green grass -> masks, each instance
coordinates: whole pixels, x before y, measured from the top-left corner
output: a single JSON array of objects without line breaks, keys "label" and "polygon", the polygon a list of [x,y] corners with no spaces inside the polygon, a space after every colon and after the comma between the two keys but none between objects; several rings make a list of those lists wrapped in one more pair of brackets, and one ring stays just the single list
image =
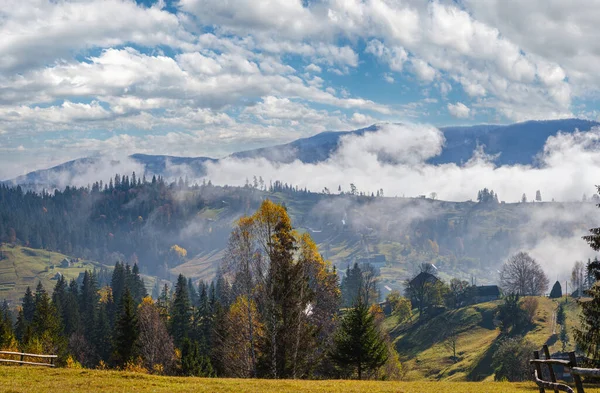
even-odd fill
[{"label": "green grass", "polygon": [[[495,309],[502,301],[495,301],[466,307],[448,312],[424,322],[415,318],[413,322],[398,326],[393,323],[394,317],[387,318],[384,325],[389,330],[406,372],[406,380],[446,380],[450,381],[493,380],[493,371],[491,361],[499,342],[500,331],[497,326],[498,322],[494,318]],[[534,326],[526,333],[526,338],[541,348],[545,344],[549,345],[551,353],[563,350],[558,336],[561,327],[557,325],[553,335],[553,316],[558,304],[555,300],[539,297],[539,305],[534,321]],[[450,318],[458,327],[459,333],[457,345],[457,361],[451,360],[451,351],[445,347],[443,337],[446,330],[446,318]],[[569,299],[566,313],[569,335],[572,337],[572,329],[578,324],[578,307],[573,299]],[[573,338],[566,349],[574,350]]]},{"label": "green grass", "polygon": [[[68,369],[53,369],[29,367],[0,366],[0,392],[10,393],[67,392],[182,392],[207,393],[211,392],[226,393],[310,393],[356,393],[360,392],[403,393],[441,393],[445,392],[458,393],[474,393],[485,392],[492,393],[527,392],[533,393],[539,391],[533,383],[456,382],[404,382],[327,380],[321,381],[277,380],[225,379],[209,379],[182,377],[165,377],[123,372]],[[600,393],[599,389],[587,389],[588,393]]]},{"label": "green grass", "polygon": [[86,270],[91,270],[95,267],[101,266],[95,262],[80,260],[71,267],[65,268],[60,268],[60,263],[66,256],[59,253],[19,246],[13,246],[4,244],[0,246],[0,251],[3,258],[0,259],[0,299],[5,299],[14,304],[18,303],[25,292],[27,286],[34,290],[39,280],[47,290],[51,290],[57,282],[50,279],[58,272],[64,275],[67,280],[76,278]]}]

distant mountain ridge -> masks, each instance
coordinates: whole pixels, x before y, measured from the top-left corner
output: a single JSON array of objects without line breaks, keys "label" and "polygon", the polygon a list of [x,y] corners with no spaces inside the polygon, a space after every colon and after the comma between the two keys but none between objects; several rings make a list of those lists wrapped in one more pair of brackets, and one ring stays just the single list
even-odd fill
[{"label": "distant mountain ridge", "polygon": [[[440,127],[446,141],[441,154],[428,160],[433,164],[455,163],[459,165],[468,161],[477,147],[482,145],[487,154],[497,156],[494,162],[498,165],[537,165],[536,156],[542,152],[546,139],[561,132],[572,133],[578,130],[584,132],[600,124],[593,121],[578,119],[566,119],[564,120],[530,121],[508,125],[485,125]],[[326,131],[313,136],[296,140],[290,143],[234,153],[227,157],[220,159],[205,157],[180,157],[161,155],[134,154],[129,157],[141,166],[146,173],[160,175],[167,177],[177,177],[182,175],[182,171],[171,171],[172,167],[185,166],[185,173],[200,177],[204,175],[206,162],[216,163],[220,160],[232,158],[241,159],[261,158],[280,163],[288,163],[297,159],[304,163],[315,163],[327,160],[336,150],[342,137],[349,135],[361,135],[379,130],[380,126],[376,124],[368,127],[352,131]],[[48,169],[34,171],[6,182],[17,184],[56,186],[61,178],[68,177],[72,178],[89,170],[90,166],[100,163],[107,164],[104,157],[87,157],[67,162]],[[112,161],[108,163],[118,169],[119,161]]]}]

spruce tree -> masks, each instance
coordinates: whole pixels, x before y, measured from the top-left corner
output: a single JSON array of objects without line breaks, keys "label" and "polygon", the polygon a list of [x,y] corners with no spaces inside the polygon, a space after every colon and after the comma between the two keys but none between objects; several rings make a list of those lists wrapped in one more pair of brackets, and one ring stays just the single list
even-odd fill
[{"label": "spruce tree", "polygon": [[136,354],[137,336],[138,338],[136,311],[133,299],[128,288],[126,288],[122,296],[119,308],[119,312],[117,320],[115,324],[114,337],[114,357],[116,365],[122,367],[128,362],[134,360]]},{"label": "spruce tree", "polygon": [[33,318],[35,311],[35,300],[32,292],[29,286],[28,286],[22,301],[23,321],[24,325],[30,324],[33,320]]},{"label": "spruce tree", "polygon": [[139,270],[138,264],[135,263],[132,269],[130,278],[131,282],[130,289],[136,305],[141,303],[143,298],[147,296],[147,291],[145,287],[144,282],[140,275]]},{"label": "spruce tree", "polygon": [[186,376],[211,377],[215,377],[215,373],[211,364],[210,358],[201,352],[198,342],[192,341],[185,337],[182,342],[181,355],[181,362],[182,374]]},{"label": "spruce tree", "polygon": [[125,289],[126,281],[125,271],[124,266],[120,262],[116,262],[114,268],[112,275],[111,282],[111,286],[114,300],[116,304],[119,304],[121,300],[121,296],[123,295]]},{"label": "spruce tree", "polygon": [[171,311],[170,332],[173,337],[176,346],[180,348],[184,339],[189,337],[191,317],[191,313],[188,290],[188,285],[184,276],[180,274],[176,283],[175,294]]},{"label": "spruce tree", "polygon": [[334,338],[334,348],[331,354],[332,359],[343,372],[349,368],[357,374],[358,379],[362,379],[363,373],[375,371],[381,367],[387,361],[388,353],[386,344],[375,323],[374,316],[369,311],[368,306],[359,300],[357,304],[347,312],[343,318],[340,326]]}]

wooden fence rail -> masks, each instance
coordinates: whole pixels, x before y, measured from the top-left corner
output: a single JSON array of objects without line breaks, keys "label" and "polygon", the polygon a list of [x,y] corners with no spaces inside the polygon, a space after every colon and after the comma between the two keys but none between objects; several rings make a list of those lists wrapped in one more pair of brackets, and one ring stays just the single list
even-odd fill
[{"label": "wooden fence rail", "polygon": [[[545,393],[545,389],[551,389],[556,393],[563,391],[569,393],[575,393],[571,387],[563,383],[557,383],[556,376],[553,365],[564,366],[569,372],[572,376],[576,386],[577,393],[585,393],[582,382],[581,377],[600,377],[600,369],[596,369],[582,368],[577,366],[577,360],[574,352],[569,352],[569,360],[552,359],[549,352],[548,346],[544,344],[543,349],[545,359],[540,359],[540,355],[539,351],[534,351],[533,355],[534,359],[530,360],[530,364],[534,365],[534,379],[539,388],[540,393]],[[547,367],[551,381],[547,381],[543,379],[542,368],[543,364]]]},{"label": "wooden fence rail", "polygon": [[[33,354],[16,352],[4,351],[0,351],[0,355],[20,356],[20,360],[6,359],[0,358],[0,362],[10,363],[14,363],[22,365],[24,364],[29,365],[45,366],[50,367],[55,367],[54,362],[58,355],[53,355]],[[49,359],[49,363],[47,362],[38,362],[24,361],[24,357],[31,357],[45,359]]]}]

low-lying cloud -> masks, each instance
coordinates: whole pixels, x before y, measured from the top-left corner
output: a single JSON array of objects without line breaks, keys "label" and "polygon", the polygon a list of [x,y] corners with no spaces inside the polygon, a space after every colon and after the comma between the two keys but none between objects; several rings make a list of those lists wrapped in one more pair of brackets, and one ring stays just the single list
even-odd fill
[{"label": "low-lying cloud", "polygon": [[261,176],[267,180],[278,180],[319,192],[325,188],[337,192],[339,186],[345,191],[349,191],[350,182],[359,190],[369,194],[383,188],[386,196],[412,196],[436,194],[439,199],[457,201],[475,199],[477,191],[486,187],[494,190],[501,200],[508,202],[520,201],[524,192],[531,201],[539,189],[545,202],[553,199],[563,201],[581,200],[583,194],[590,196],[595,193],[594,185],[600,183],[597,172],[600,162],[600,130],[567,134],[559,134],[548,139],[538,159],[539,165],[535,166],[526,165],[496,166],[492,157],[485,155],[485,149],[474,152],[472,158],[463,165],[451,164],[431,165],[427,160],[440,154],[444,145],[444,135],[435,127],[424,125],[389,125],[381,125],[379,131],[358,136],[345,136],[336,152],[326,161],[314,164],[303,163],[298,160],[288,163],[274,163],[265,159],[227,159],[207,165],[207,177],[217,184],[244,185],[246,177]]}]

